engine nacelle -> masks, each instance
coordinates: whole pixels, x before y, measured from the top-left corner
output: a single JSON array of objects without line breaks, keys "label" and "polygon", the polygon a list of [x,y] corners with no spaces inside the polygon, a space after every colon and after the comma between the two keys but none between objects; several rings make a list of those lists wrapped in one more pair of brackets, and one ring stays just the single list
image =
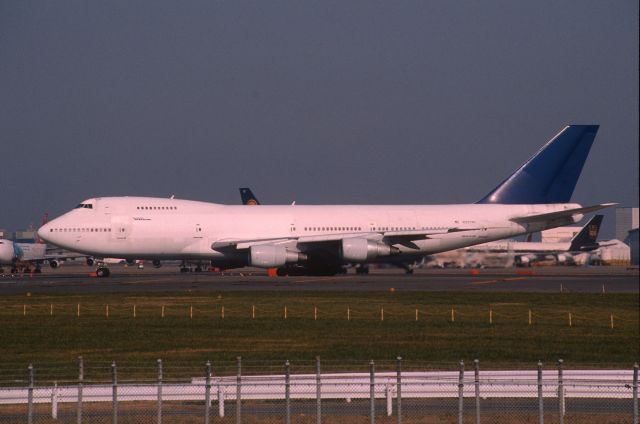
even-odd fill
[{"label": "engine nacelle", "polygon": [[400,250],[394,246],[390,246],[386,244],[362,238],[349,238],[347,239],[343,239],[341,245],[341,254],[343,260],[353,262],[364,262],[380,256],[389,256],[399,254]]},{"label": "engine nacelle", "polygon": [[49,260],[49,264],[51,268],[55,269],[59,267],[61,263],[60,261],[56,259],[51,259],[53,260]]},{"label": "engine nacelle", "polygon": [[18,259],[15,251],[14,244],[11,240],[1,239],[0,242],[0,264],[11,264]]},{"label": "engine nacelle", "polygon": [[92,266],[95,262],[94,258],[90,257],[88,257],[87,256],[86,261],[87,266]]},{"label": "engine nacelle", "polygon": [[248,261],[250,266],[265,268],[279,267],[289,263],[295,263],[306,259],[306,255],[301,253],[287,250],[285,246],[261,245],[251,246],[249,250],[249,256]]}]

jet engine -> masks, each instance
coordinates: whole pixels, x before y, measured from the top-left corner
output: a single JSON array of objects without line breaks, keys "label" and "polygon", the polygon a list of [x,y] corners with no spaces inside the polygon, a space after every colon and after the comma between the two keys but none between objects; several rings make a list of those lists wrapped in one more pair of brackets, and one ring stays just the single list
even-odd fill
[{"label": "jet engine", "polygon": [[389,256],[399,254],[400,250],[394,246],[390,246],[386,244],[362,238],[348,238],[342,240],[341,247],[342,260],[353,262],[364,262],[375,258],[379,256]]},{"label": "jet engine", "polygon": [[303,253],[287,250],[285,246],[263,245],[258,245],[256,246],[251,246],[249,250],[249,265],[254,267],[267,268],[278,267],[283,266],[288,263],[294,263],[308,259]]},{"label": "jet engine", "polygon": [[51,268],[55,269],[59,267],[61,263],[59,260],[55,259],[51,259],[50,261],[49,259],[49,264]]},{"label": "jet engine", "polygon": [[521,267],[530,267],[532,264],[537,259],[535,255],[528,255],[524,254],[526,255],[521,255],[515,256],[514,261],[515,265]]},{"label": "jet engine", "polygon": [[16,256],[13,242],[8,240],[2,239],[4,240],[0,240],[0,264],[11,264],[17,259]]}]

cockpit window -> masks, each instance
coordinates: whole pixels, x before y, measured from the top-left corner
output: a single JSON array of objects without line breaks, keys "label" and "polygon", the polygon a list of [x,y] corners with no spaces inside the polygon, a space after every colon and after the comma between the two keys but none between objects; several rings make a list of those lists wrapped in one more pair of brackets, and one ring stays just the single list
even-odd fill
[{"label": "cockpit window", "polygon": [[93,205],[91,204],[81,204],[83,203],[79,204],[74,208],[85,208],[92,209]]}]

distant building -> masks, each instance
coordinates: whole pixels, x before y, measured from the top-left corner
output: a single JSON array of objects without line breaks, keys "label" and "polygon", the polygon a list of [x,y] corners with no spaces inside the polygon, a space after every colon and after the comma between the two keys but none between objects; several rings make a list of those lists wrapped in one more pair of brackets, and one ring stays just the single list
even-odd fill
[{"label": "distant building", "polygon": [[630,264],[631,250],[628,245],[619,240],[613,240],[614,243],[600,248],[596,251],[600,253],[600,261],[602,265],[623,266],[627,266]]},{"label": "distant building", "polygon": [[631,251],[630,260],[632,265],[636,266],[640,265],[639,256],[639,228],[631,229],[628,234],[628,238],[625,240],[630,247]]},{"label": "distant building", "polygon": [[35,242],[35,241],[37,237],[36,230],[19,230],[17,231],[16,231],[13,238],[15,242],[30,243]]},{"label": "distant building", "polygon": [[615,238],[619,240],[625,240],[627,237],[630,230],[639,228],[639,208],[637,207],[633,208],[629,207],[621,207],[616,209]]}]

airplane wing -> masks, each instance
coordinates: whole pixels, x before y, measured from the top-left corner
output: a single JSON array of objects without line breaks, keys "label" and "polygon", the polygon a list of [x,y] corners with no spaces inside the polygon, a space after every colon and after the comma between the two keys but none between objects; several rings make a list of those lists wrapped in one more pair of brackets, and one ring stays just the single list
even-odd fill
[{"label": "airplane wing", "polygon": [[340,241],[344,239],[359,238],[375,241],[383,241],[387,244],[391,245],[396,244],[404,244],[419,240],[429,239],[429,236],[447,234],[456,232],[477,230],[479,228],[449,228],[447,229],[419,230],[393,231],[375,232],[341,233],[311,236],[304,236],[284,238],[244,239],[226,239],[218,240],[212,243],[211,248],[215,250],[233,247],[240,250],[249,248],[253,246],[268,244],[278,245],[294,243],[300,245],[308,245],[318,243],[322,243]]},{"label": "airplane wing", "polygon": [[618,203],[605,203],[586,207],[570,209],[554,212],[516,217],[509,219],[513,222],[522,224],[555,220],[563,218],[569,218],[577,214],[583,214],[592,212],[616,205]]}]

